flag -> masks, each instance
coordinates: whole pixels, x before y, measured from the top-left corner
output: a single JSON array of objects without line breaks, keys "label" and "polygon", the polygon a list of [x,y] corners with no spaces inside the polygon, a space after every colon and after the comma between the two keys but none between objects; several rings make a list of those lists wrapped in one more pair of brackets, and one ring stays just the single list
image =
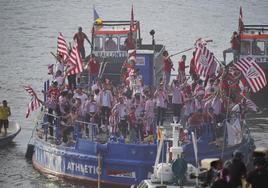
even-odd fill
[{"label": "flag", "polygon": [[247,108],[255,112],[258,112],[259,110],[258,106],[250,99],[249,99],[245,97],[244,96],[245,102],[245,104]]},{"label": "flag", "polygon": [[48,72],[49,76],[51,73],[53,76],[53,70],[54,64],[49,64],[48,67]]},{"label": "flag", "polygon": [[130,27],[130,31],[131,33],[134,26],[134,16],[133,5],[132,3],[131,14]]},{"label": "flag", "polygon": [[238,27],[238,31],[241,33],[244,29],[243,16],[242,11],[242,7],[240,6],[239,20]]},{"label": "flag", "polygon": [[94,23],[96,23],[100,28],[102,24],[102,20],[97,12],[95,8],[95,6],[93,6],[93,17],[94,21],[93,19]]},{"label": "flag", "polygon": [[30,103],[29,102],[26,114],[26,118],[28,118],[29,114],[35,110],[41,105],[39,100],[35,92],[32,88],[31,86],[23,86],[26,91],[32,96]]},{"label": "flag", "polygon": [[241,143],[242,139],[241,125],[240,122],[239,118],[235,119],[231,119],[231,121],[230,122],[226,121],[227,131],[228,139],[227,137],[227,142],[229,146],[231,146]]},{"label": "flag", "polygon": [[32,88],[31,86],[23,86],[26,91],[33,97],[37,97],[36,93],[35,92]]},{"label": "flag", "polygon": [[207,49],[206,47],[206,43],[201,39],[199,39],[196,43],[196,52],[195,57],[196,67],[197,73],[201,76],[199,77],[207,78],[208,75],[209,77],[210,70],[215,60],[214,58],[214,54]]},{"label": "flag", "polygon": [[75,43],[72,49],[69,60],[68,61],[68,65],[69,67],[67,71],[66,70],[67,75],[73,75],[79,73],[83,71],[82,60],[80,53],[78,49],[77,43]]},{"label": "flag", "polygon": [[101,18],[100,17],[96,10],[94,4],[93,6],[93,13],[94,23],[97,19]]},{"label": "flag", "polygon": [[28,105],[26,116],[26,118],[28,118],[30,113],[37,109],[39,106],[40,108],[40,103],[38,98],[36,97],[32,97],[32,98],[29,104]]},{"label": "flag", "polygon": [[69,56],[67,44],[61,32],[60,31],[57,39],[57,50],[58,54],[62,56],[63,58],[63,60],[65,60],[69,58]]},{"label": "flag", "polygon": [[242,58],[233,65],[242,72],[246,80],[250,87],[253,92],[256,92],[262,89],[267,83],[266,79],[265,74],[263,71],[255,61],[250,57],[245,57],[247,58]]}]

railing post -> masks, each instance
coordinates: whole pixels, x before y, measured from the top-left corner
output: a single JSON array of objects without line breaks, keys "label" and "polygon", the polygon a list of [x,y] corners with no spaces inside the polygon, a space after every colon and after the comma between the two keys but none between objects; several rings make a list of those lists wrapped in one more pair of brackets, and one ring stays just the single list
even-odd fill
[{"label": "railing post", "polygon": [[55,139],[57,144],[61,143],[60,142],[60,118],[58,117],[56,117],[55,123],[54,127],[55,125],[55,134],[54,132],[55,136]]},{"label": "railing post", "polygon": [[47,114],[44,114],[43,121],[44,122],[43,126],[45,137],[45,141],[47,141],[48,127],[48,119]]}]

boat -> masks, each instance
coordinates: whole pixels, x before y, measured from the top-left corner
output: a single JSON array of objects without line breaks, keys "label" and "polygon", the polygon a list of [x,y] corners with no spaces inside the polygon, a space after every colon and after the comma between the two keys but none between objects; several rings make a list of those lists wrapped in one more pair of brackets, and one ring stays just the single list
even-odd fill
[{"label": "boat", "polygon": [[[169,146],[175,140],[170,140],[168,135],[160,142],[162,132],[172,133],[169,123],[163,126],[159,126],[155,134],[159,132],[159,139],[155,136],[151,139],[142,141],[138,140],[132,142],[120,137],[113,137],[107,134],[105,129],[100,129],[97,124],[77,120],[70,125],[74,128],[73,134],[68,137],[69,143],[63,143],[61,136],[61,117],[44,110],[41,114],[40,118],[33,132],[33,136],[31,140],[32,145],[32,149],[29,149],[30,155],[34,168],[45,174],[49,174],[81,182],[90,183],[112,187],[128,187],[139,184],[142,181],[151,177],[154,172],[155,161],[166,161],[171,153],[176,156],[177,149],[172,150]],[[98,57],[101,62],[101,68],[99,74],[100,78],[108,78],[115,84],[120,81],[121,68],[126,58],[129,54],[125,48],[121,48],[122,41],[124,41],[131,29],[136,43],[136,65],[139,69],[144,79],[144,85],[150,85],[157,86],[162,75],[162,53],[165,49],[164,45],[160,45],[155,44],[154,37],[155,32],[152,30],[150,33],[152,37],[152,44],[143,44],[139,35],[140,25],[138,21],[117,21],[103,21],[100,23],[94,23],[92,31],[92,52]],[[218,134],[216,139],[210,124],[203,123],[198,127],[193,127],[189,126],[176,128],[176,135],[183,134],[180,141],[180,147],[183,153],[185,161],[194,168],[198,167],[199,160],[210,158],[220,158],[224,160],[231,158],[233,151],[238,149],[243,152],[246,157],[246,162],[250,162],[250,154],[255,146],[246,123],[241,121],[238,116],[230,117],[225,116],[228,118],[217,125]],[[111,37],[117,44],[113,50],[108,50],[102,45]],[[240,135],[238,139],[234,139],[234,133],[229,128],[233,126],[238,126]],[[81,85],[87,83],[87,75],[82,73]],[[49,126],[54,127],[54,135],[49,136],[48,131]],[[53,124],[49,125],[48,120],[48,116],[53,116],[54,120]],[[196,136],[196,141],[193,142],[192,131]],[[158,148],[162,149],[161,155],[159,155]],[[198,158],[196,157],[197,149],[198,147]],[[157,146],[161,143],[163,148]]]},{"label": "boat", "polygon": [[[91,129],[91,133],[90,137],[83,136],[79,129],[81,123],[86,126],[85,122],[76,122],[73,142],[66,145],[58,143],[59,138],[59,125],[55,126],[56,135],[52,138],[46,139],[47,129],[47,114],[44,114],[44,120],[38,125],[33,138],[34,152],[32,157],[33,165],[36,169],[46,174],[50,174],[61,177],[82,182],[99,183],[103,185],[128,187],[131,185],[140,183],[141,181],[150,177],[153,172],[153,168],[157,153],[157,143],[125,143],[119,140],[115,141],[108,141],[104,143],[98,140],[96,132],[96,125],[92,124],[87,124]],[[200,131],[205,133],[198,136],[197,140],[198,156],[198,161],[209,158],[220,158],[224,160],[230,159],[234,150],[239,150],[245,154],[245,163],[250,163],[250,156],[254,148],[254,144],[248,129],[244,125],[243,136],[241,142],[230,146],[227,142],[228,132],[225,124],[223,140],[222,144],[218,143],[211,143],[212,135],[208,125],[204,125],[203,129]],[[183,154],[186,161],[193,166],[198,166],[194,150],[194,143],[187,139],[181,141],[183,150]],[[159,160],[165,161],[169,153],[169,148],[167,143],[171,143],[168,138],[163,145],[163,155],[159,156]]]},{"label": "boat", "polygon": [[[91,53],[95,54],[97,61],[101,62],[100,72],[98,76],[104,79],[108,79],[113,81],[113,84],[118,85],[122,80],[122,68],[124,63],[131,63],[125,60],[131,56],[135,56],[135,68],[139,70],[139,73],[142,77],[145,85],[150,85],[155,86],[160,83],[159,79],[162,78],[162,70],[163,66],[162,59],[162,54],[165,49],[165,46],[161,44],[157,44],[154,39],[155,31],[153,30],[150,31],[150,35],[152,36],[152,44],[143,44],[142,42],[140,26],[140,22],[136,20],[130,21],[107,21],[102,20],[99,22],[95,21],[92,27],[92,44]],[[126,39],[129,37],[130,33],[134,43],[132,47],[127,47],[125,43]],[[81,85],[87,85],[88,80],[87,79],[88,77],[86,73],[84,73]],[[108,46],[110,40],[113,44],[113,46]]]},{"label": "boat", "polygon": [[2,146],[2,147],[9,144],[10,143],[11,143],[14,138],[18,135],[21,130],[21,128],[19,124],[15,122],[11,121],[9,122],[9,126],[7,130],[7,134],[5,136],[3,132],[0,134],[0,146]]},{"label": "boat", "polygon": [[[240,58],[249,57],[250,57],[262,68],[267,78],[268,74],[268,25],[254,24],[244,24],[242,20],[241,26],[239,27],[240,45]],[[252,99],[261,105],[266,104],[268,103],[267,95],[268,93],[268,88],[266,85],[262,90],[257,93],[253,93],[252,91],[251,95]],[[242,12],[242,8],[240,11]]]}]

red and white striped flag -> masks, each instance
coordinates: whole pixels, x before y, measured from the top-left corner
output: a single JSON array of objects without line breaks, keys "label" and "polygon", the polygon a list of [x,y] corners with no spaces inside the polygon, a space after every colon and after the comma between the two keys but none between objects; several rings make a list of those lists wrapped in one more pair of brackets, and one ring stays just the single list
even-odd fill
[{"label": "red and white striped flag", "polygon": [[23,86],[26,91],[33,97],[37,97],[36,93],[35,92],[32,88],[31,86]]},{"label": "red and white striped flag", "polygon": [[37,109],[37,108],[41,106],[39,99],[36,97],[32,97],[32,98],[29,104],[28,105],[26,116],[26,118],[28,118],[30,113]]},{"label": "red and white striped flag", "polygon": [[198,40],[196,43],[196,52],[195,59],[197,72],[200,76],[201,77],[205,78],[209,75],[211,67],[212,67],[211,65],[213,64],[215,60],[214,59],[214,54],[207,49],[205,45],[207,44],[202,41],[204,40]]},{"label": "red and white striped flag", "polygon": [[242,72],[247,81],[250,87],[253,92],[256,92],[262,89],[267,83],[265,74],[261,68],[259,66],[251,57],[246,57],[248,58],[242,58],[233,65]]},{"label": "red and white striped flag", "polygon": [[75,43],[72,49],[69,60],[68,59],[68,63],[69,67],[67,71],[67,75],[73,75],[79,73],[83,71],[83,67],[82,60],[80,53],[77,46],[77,43]]},{"label": "red and white striped flag", "polygon": [[259,110],[258,106],[251,100],[245,97],[243,98],[246,100],[245,104],[246,102],[246,107],[251,110],[255,112],[258,112]]},{"label": "red and white striped flag", "polygon": [[32,96],[30,103],[28,105],[26,116],[27,119],[29,115],[29,114],[35,110],[39,107],[41,106],[40,102],[35,92],[32,88],[31,86],[23,86],[26,91]]},{"label": "red and white striped flag", "polygon": [[65,60],[69,58],[69,56],[67,44],[64,38],[63,37],[62,33],[60,31],[57,39],[57,50],[58,54],[62,55],[63,59]]}]

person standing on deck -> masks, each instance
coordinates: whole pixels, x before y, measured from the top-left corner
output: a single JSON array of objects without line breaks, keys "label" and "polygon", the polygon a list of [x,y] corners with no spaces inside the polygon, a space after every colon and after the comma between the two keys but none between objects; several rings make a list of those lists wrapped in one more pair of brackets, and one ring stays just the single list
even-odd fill
[{"label": "person standing on deck", "polygon": [[164,85],[166,89],[170,81],[171,74],[171,70],[176,70],[173,68],[173,64],[171,60],[167,51],[165,50],[162,55],[163,55],[163,65],[164,63],[163,69],[164,73],[163,75]]},{"label": "person standing on deck", "polygon": [[86,113],[86,120],[87,122],[98,123],[99,126],[99,118],[98,116],[99,112],[99,108],[97,103],[94,98],[94,94],[91,94],[90,97],[90,99],[86,101],[84,106]]},{"label": "person standing on deck", "polygon": [[76,89],[73,97],[74,99],[78,99],[77,98],[81,100],[81,104],[84,105],[88,97],[84,92],[83,92],[81,87],[80,87]]},{"label": "person standing on deck", "polygon": [[239,57],[240,43],[239,36],[237,32],[235,31],[234,31],[232,36],[231,39],[230,44],[231,42],[231,47],[223,51],[223,58],[225,63],[226,61],[226,53],[233,53],[233,59],[235,63],[237,61]]},{"label": "person standing on deck", "polygon": [[189,73],[192,79],[192,80],[196,80],[198,75],[197,76],[197,72],[195,62],[195,56],[196,52],[194,50],[192,58],[190,62],[190,66]]},{"label": "person standing on deck", "polygon": [[82,59],[85,59],[85,52],[84,43],[84,39],[86,39],[91,46],[91,43],[88,38],[86,34],[83,32],[82,31],[82,27],[79,27],[78,30],[78,32],[74,35],[73,40],[77,42],[78,48],[81,54]]},{"label": "person standing on deck", "polygon": [[125,139],[126,137],[128,125],[127,122],[127,105],[124,100],[124,97],[123,96],[119,96],[119,102],[116,104],[115,105],[112,110],[113,112],[116,111],[118,112],[119,119],[119,123],[118,125],[120,133]]},{"label": "person standing on deck", "polygon": [[177,120],[175,121],[179,122],[180,118],[181,111],[183,104],[183,98],[182,93],[178,80],[173,80],[173,83],[171,84],[172,92],[172,103],[173,111],[173,115]]},{"label": "person standing on deck", "polygon": [[102,124],[108,125],[109,123],[109,117],[111,112],[111,108],[113,104],[113,96],[111,90],[109,90],[109,86],[106,84],[104,84],[103,87],[103,89],[100,94],[100,100],[101,110],[102,120]]},{"label": "person standing on deck", "polygon": [[178,63],[178,78],[179,84],[182,84],[185,80],[186,79],[185,72],[185,68],[189,67],[185,65],[186,57],[185,55],[182,55],[182,57],[180,61]]},{"label": "person standing on deck", "polygon": [[150,93],[147,97],[145,104],[145,128],[148,134],[152,134],[154,133],[153,130],[155,129],[154,122],[154,115],[155,115],[154,111],[155,107],[155,103],[151,94]]},{"label": "person standing on deck", "polygon": [[96,60],[95,55],[96,54],[91,54],[91,55],[90,59],[88,63],[89,73],[89,78],[88,76],[89,81],[88,82],[90,88],[93,84],[97,83],[96,82],[98,77],[100,65],[100,63]]},{"label": "person standing on deck", "polygon": [[5,133],[3,134],[7,135],[7,131],[9,124],[8,118],[11,114],[11,111],[9,106],[6,105],[8,104],[6,100],[3,100],[2,102],[2,106],[0,106],[0,134],[3,126],[4,126]]},{"label": "person standing on deck", "polygon": [[160,84],[159,88],[155,91],[154,96],[156,98],[157,114],[157,123],[158,127],[159,125],[163,126],[163,124],[165,113],[166,106],[165,102],[166,103],[168,99],[167,97],[168,97],[165,89],[163,85],[164,84]]}]

